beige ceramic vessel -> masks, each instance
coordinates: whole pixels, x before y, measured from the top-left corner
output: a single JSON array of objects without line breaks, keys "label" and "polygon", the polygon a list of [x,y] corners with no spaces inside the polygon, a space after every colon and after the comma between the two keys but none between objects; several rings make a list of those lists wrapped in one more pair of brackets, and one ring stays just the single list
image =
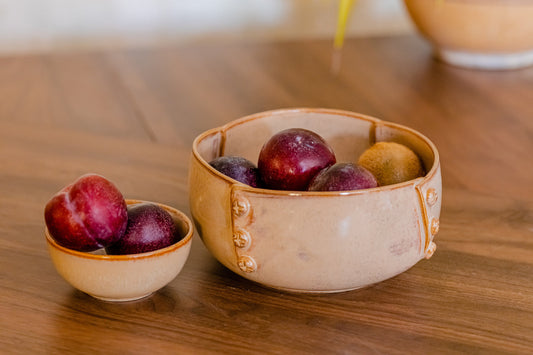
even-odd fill
[{"label": "beige ceramic vessel", "polygon": [[[438,230],[441,204],[441,177],[438,152],[432,142],[412,129],[356,113],[324,109],[291,109],[266,112],[249,116],[201,134],[194,140],[190,171],[190,207],[197,230],[209,251],[224,265],[241,276],[270,287],[299,292],[335,292],[355,289],[390,278],[408,269],[423,258],[429,258],[436,249],[433,239]],[[426,176],[404,183],[365,190],[338,192],[302,192],[280,191],[252,188],[225,176],[209,166],[208,162],[221,155],[237,155],[256,162],[262,145],[276,132],[291,127],[307,128],[326,138],[334,150],[339,162],[355,162],[362,152],[376,141],[393,141],[404,144],[414,150],[421,158],[428,172]]]},{"label": "beige ceramic vessel", "polygon": [[[101,300],[110,301],[130,301],[147,297],[170,282],[178,275],[185,263],[189,254],[193,232],[193,225],[189,218],[181,212],[169,206],[158,204],[171,214],[182,237],[180,241],[168,247],[151,252],[127,255],[110,255],[80,252],[65,248],[56,243],[45,228],[45,234],[50,256],[57,271],[63,278],[75,288]],[[137,200],[126,200],[128,205],[144,202]]]},{"label": "beige ceramic vessel", "polygon": [[407,9],[413,21],[422,34],[434,45],[436,55],[445,61],[460,66],[487,69],[509,69],[523,67],[533,64],[533,0],[404,0]]}]

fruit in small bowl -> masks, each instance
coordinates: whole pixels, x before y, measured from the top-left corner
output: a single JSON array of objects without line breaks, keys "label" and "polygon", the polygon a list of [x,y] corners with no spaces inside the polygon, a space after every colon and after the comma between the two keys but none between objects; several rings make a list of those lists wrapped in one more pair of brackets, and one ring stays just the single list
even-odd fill
[{"label": "fruit in small bowl", "polygon": [[45,208],[45,221],[51,234],[59,244],[71,249],[86,252],[93,251],[118,241],[124,234],[127,224],[127,206],[121,193],[113,183],[102,176],[95,174],[85,174],[72,183],[68,185],[51,198]]},{"label": "fruit in small bowl", "polygon": [[128,205],[128,223],[123,237],[105,248],[108,255],[124,255],[150,252],[167,247],[177,242],[181,238],[176,232],[176,227],[171,215],[163,208],[153,203],[144,202],[144,203]]},{"label": "fruit in small bowl", "polygon": [[[435,250],[434,237],[438,230],[442,192],[439,155],[433,143],[419,132],[406,127],[361,114],[339,110],[299,108],[263,112],[248,116],[202,133],[194,140],[189,173],[189,200],[192,217],[205,246],[217,260],[234,272],[248,279],[269,287],[296,292],[339,292],[363,287],[392,277],[408,269],[424,258],[429,258]],[[399,143],[415,153],[424,168],[423,175],[405,181],[377,187],[371,177],[354,167],[349,168],[348,174],[330,161],[323,165],[325,186],[335,185],[332,189],[324,187],[325,191],[284,190],[276,186],[253,187],[227,176],[208,163],[222,155],[242,157],[252,162],[257,161],[265,145],[277,133],[294,128],[301,128],[315,133],[331,146],[338,164],[353,162],[375,143],[383,141]],[[363,186],[348,184],[348,180],[358,181],[367,180]]]},{"label": "fruit in small bowl", "polygon": [[[62,197],[65,193],[65,188],[51,199],[45,209],[45,235],[50,256],[58,273],[75,288],[98,299],[108,301],[130,301],[147,297],[173,280],[182,269],[189,255],[193,233],[193,225],[189,218],[183,213],[169,206],[147,201],[122,199],[124,206],[119,202],[122,195],[108,180],[98,175],[90,174],[81,177],[67,188],[67,196]],[[83,197],[77,202],[76,194],[68,195],[70,189],[78,189]],[[120,236],[107,239],[103,236],[115,234],[117,229],[121,232]],[[120,223],[116,223],[117,218],[109,218],[108,213],[120,217]],[[109,221],[108,228],[102,221]],[[110,188],[102,190],[102,185]],[[76,208],[79,204],[85,208]],[[95,190],[100,193],[92,194]],[[99,240],[98,244],[93,241]]]}]

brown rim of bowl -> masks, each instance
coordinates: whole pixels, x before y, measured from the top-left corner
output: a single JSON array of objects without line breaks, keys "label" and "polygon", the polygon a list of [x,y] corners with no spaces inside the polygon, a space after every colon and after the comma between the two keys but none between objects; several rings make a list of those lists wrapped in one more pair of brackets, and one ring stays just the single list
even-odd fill
[{"label": "brown rim of bowl", "polygon": [[[192,151],[194,158],[199,161],[201,165],[207,168],[210,173],[231,183],[239,187],[239,189],[251,192],[277,195],[294,196],[339,196],[365,194],[387,190],[393,190],[412,185],[416,186],[432,178],[440,165],[439,155],[436,147],[431,140],[419,132],[406,126],[386,121],[370,116],[350,111],[336,109],[314,108],[290,108],[286,109],[279,109],[266,111],[250,115],[237,119],[226,124],[203,132],[194,139]],[[221,173],[209,165],[209,163],[199,155],[197,147],[200,141],[206,137],[216,133],[220,133],[222,137],[221,142],[222,147],[225,143],[226,131],[234,127],[263,117],[283,114],[290,112],[303,112],[324,113],[364,120],[372,123],[371,132],[375,132],[376,127],[381,126],[386,126],[411,133],[423,141],[429,148],[433,154],[433,164],[430,170],[422,177],[396,184],[381,186],[374,188],[357,190],[335,191],[304,191],[276,190],[260,188],[255,188],[233,179]]]},{"label": "brown rim of bowl", "polygon": [[154,202],[141,200],[129,199],[125,199],[126,203],[130,205],[141,203],[152,203],[156,204],[164,209],[168,212],[175,218],[177,217],[179,220],[185,222],[187,229],[185,236],[179,241],[167,247],[144,253],[121,255],[108,255],[92,254],[87,252],[83,252],[67,248],[57,243],[50,234],[47,227],[45,225],[45,236],[47,241],[50,246],[62,252],[70,254],[74,256],[81,257],[89,259],[113,261],[142,259],[155,257],[172,252],[189,243],[192,238],[194,230],[191,220],[182,212],[176,209],[166,205]]}]

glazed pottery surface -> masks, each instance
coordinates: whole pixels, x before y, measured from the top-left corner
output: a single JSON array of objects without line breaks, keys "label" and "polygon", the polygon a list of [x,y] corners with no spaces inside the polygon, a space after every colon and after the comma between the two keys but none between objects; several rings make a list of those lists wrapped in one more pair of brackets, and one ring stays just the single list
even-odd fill
[{"label": "glazed pottery surface", "polygon": [[[125,255],[104,255],[103,251],[94,253],[86,253],[68,249],[56,244],[46,228],[45,233],[50,255],[54,265],[59,274],[74,287],[98,299],[109,301],[130,301],[146,297],[166,285],[178,275],[187,260],[190,250],[193,232],[193,225],[186,215],[179,211],[166,205],[157,204],[171,214],[182,237],[180,241],[168,247],[145,253]],[[126,200],[128,205],[144,202],[137,200]]]},{"label": "glazed pottery surface", "polygon": [[[299,292],[336,292],[358,288],[384,280],[407,270],[424,257],[429,258],[435,250],[433,239],[438,230],[441,201],[441,175],[437,149],[427,138],[412,129],[360,114],[344,111],[324,109],[288,109],[255,114],[201,134],[194,142],[190,170],[190,208],[198,232],[209,251],[224,265],[241,276],[270,287]],[[221,155],[237,155],[256,162],[261,148],[269,137],[281,130],[294,127],[310,129],[323,137],[332,147],[336,154],[338,162],[354,162],[364,150],[377,141],[394,141],[408,146],[419,155],[427,171],[425,176],[408,182],[365,190],[336,192],[278,191],[250,187],[225,176],[209,166],[208,162]]]},{"label": "glazed pottery surface", "polygon": [[509,69],[527,66],[533,64],[533,1],[528,0],[404,0],[408,12],[419,31],[434,45],[437,56],[447,62],[460,66],[485,69]]}]

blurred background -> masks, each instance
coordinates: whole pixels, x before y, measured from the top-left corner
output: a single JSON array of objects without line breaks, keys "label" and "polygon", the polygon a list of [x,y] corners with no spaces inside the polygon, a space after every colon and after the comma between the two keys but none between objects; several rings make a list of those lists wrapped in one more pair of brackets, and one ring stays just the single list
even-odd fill
[{"label": "blurred background", "polygon": [[[177,44],[196,41],[245,40],[287,40],[304,37],[315,38],[333,38],[335,33],[339,0],[0,0],[0,53],[40,52],[52,50],[83,50],[116,47],[135,47],[171,43]],[[414,31],[401,0],[360,0],[355,2],[346,28],[346,36],[374,36],[410,33]]]}]

